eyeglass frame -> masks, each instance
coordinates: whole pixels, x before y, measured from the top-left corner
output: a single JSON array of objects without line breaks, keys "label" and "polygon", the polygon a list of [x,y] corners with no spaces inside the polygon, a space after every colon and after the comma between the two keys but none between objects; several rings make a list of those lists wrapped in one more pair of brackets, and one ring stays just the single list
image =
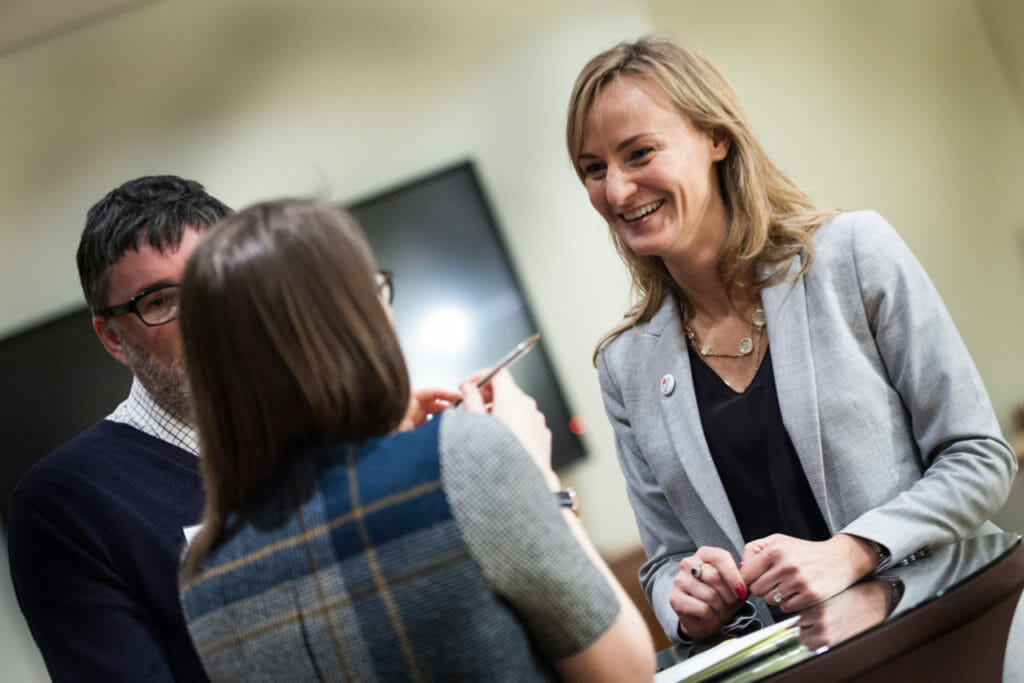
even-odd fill
[{"label": "eyeglass frame", "polygon": [[[158,323],[149,323],[138,309],[138,301],[158,291],[174,288],[180,290],[181,284],[164,284],[143,291],[125,303],[106,307],[96,314],[106,317],[123,315],[129,313],[134,313],[145,326],[152,327],[162,326],[177,319],[177,315]],[[383,278],[376,283],[378,295],[390,305],[394,299],[393,271],[382,269],[375,272],[375,278]],[[387,296],[383,296],[386,290]]]},{"label": "eyeglass frame", "polygon": [[164,325],[174,321],[178,318],[177,314],[167,320],[157,323],[151,323],[146,320],[138,309],[138,301],[156,292],[166,289],[181,289],[181,284],[161,284],[148,289],[144,290],[128,301],[124,303],[107,307],[97,312],[97,315],[105,317],[118,316],[133,312],[146,327],[155,327]]},{"label": "eyeglass frame", "polygon": [[[389,305],[393,304],[394,298],[393,271],[390,270],[383,269],[376,271],[375,276],[377,290],[379,297]],[[383,296],[386,288],[387,296]],[[383,281],[380,280],[382,277]]]}]

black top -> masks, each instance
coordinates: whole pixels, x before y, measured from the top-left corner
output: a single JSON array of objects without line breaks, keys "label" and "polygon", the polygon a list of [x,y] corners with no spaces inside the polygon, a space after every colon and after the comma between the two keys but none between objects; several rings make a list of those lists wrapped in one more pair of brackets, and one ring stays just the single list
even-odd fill
[{"label": "black top", "polygon": [[782,422],[770,354],[766,354],[751,383],[743,393],[734,392],[691,347],[690,356],[694,387],[704,433],[713,460],[734,512],[744,540],[748,542],[776,532],[807,540],[827,540],[831,535],[813,495],[791,440]]}]

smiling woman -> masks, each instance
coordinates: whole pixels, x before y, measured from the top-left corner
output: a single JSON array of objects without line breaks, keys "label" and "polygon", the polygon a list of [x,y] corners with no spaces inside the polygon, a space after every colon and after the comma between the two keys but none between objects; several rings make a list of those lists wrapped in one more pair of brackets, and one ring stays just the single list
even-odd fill
[{"label": "smiling woman", "polygon": [[977,372],[934,286],[892,228],[877,213],[819,209],[767,156],[726,79],[706,59],[668,40],[646,38],[607,49],[583,67],[570,98],[566,135],[569,157],[630,272],[639,300],[594,352],[605,404],[647,557],[639,578],[666,634],[677,641],[754,628],[778,614],[806,608],[920,548],[961,538],[981,527],[1004,504],[1017,463],[1002,435]]},{"label": "smiling woman", "polygon": [[[627,248],[637,255],[674,255],[685,262],[689,253],[713,260],[727,225],[725,207],[714,166],[728,153],[730,138],[699,130],[662,95],[638,78],[627,77],[614,80],[601,90],[589,112],[578,162],[591,202]],[[677,262],[672,257],[665,264]]]}]

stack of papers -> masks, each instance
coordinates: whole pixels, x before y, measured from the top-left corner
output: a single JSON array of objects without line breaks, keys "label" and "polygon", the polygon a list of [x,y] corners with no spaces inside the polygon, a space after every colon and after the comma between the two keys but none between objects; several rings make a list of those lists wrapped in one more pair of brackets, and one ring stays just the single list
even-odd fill
[{"label": "stack of papers", "polygon": [[799,642],[799,615],[738,638],[725,641],[706,651],[691,657],[656,674],[655,683],[697,683],[714,679],[737,683],[757,680],[789,666],[805,658],[810,652]]}]

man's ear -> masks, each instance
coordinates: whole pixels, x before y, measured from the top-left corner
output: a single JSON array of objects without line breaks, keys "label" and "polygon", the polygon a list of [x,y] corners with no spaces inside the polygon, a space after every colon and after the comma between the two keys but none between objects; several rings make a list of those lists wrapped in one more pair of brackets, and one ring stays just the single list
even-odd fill
[{"label": "man's ear", "polygon": [[123,364],[127,365],[123,344],[121,338],[111,325],[106,317],[102,316],[93,316],[92,320],[93,326],[101,342],[110,355]]}]

